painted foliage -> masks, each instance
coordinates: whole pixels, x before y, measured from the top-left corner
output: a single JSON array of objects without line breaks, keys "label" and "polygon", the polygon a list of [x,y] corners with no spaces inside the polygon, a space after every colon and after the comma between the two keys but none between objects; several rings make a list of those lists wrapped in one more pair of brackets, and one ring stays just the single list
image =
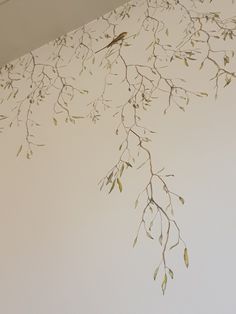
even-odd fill
[{"label": "painted foliage", "polygon": [[[188,250],[177,222],[174,217],[174,205],[177,201],[184,205],[184,198],[169,187],[169,181],[174,176],[153,162],[152,140],[159,126],[149,125],[148,116],[154,114],[158,107],[160,115],[166,115],[171,109],[185,111],[193,98],[217,97],[220,90],[233,83],[236,76],[234,54],[236,30],[236,18],[226,16],[215,10],[218,1],[190,0],[141,0],[128,2],[123,6],[74,31],[60,37],[46,45],[2,67],[0,79],[0,131],[4,134],[10,127],[22,136],[21,144],[16,149],[16,157],[31,159],[45,143],[41,130],[46,123],[50,123],[56,127],[60,124],[80,124],[81,119],[88,119],[94,123],[101,122],[103,114],[108,113],[114,122],[112,131],[116,134],[120,142],[118,149],[117,161],[104,175],[99,184],[100,189],[110,193],[116,189],[122,192],[125,186],[126,175],[132,175],[132,171],[144,168],[147,176],[142,184],[143,188],[135,201],[135,208],[140,210],[140,219],[133,245],[136,246],[141,229],[151,241],[157,238],[161,249],[160,262],[154,271],[154,280],[160,272],[161,286],[164,295],[168,280],[174,278],[174,270],[169,267],[168,259],[173,249],[181,249],[184,264],[189,267]],[[195,73],[209,80],[209,86],[204,86],[194,80]],[[235,8],[234,4],[229,1],[228,6]]]}]

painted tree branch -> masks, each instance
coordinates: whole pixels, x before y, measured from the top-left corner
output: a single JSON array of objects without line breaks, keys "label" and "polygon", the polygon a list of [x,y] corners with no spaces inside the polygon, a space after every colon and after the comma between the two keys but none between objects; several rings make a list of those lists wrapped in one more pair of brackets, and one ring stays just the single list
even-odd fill
[{"label": "painted tree branch", "polygon": [[[0,133],[11,127],[17,127],[24,131],[24,139],[17,151],[17,156],[24,154],[27,158],[31,158],[35,148],[45,145],[37,140],[37,131],[41,126],[37,114],[46,102],[51,104],[49,119],[55,126],[62,122],[75,124],[83,118],[97,122],[106,110],[114,111],[113,115],[118,124],[114,126],[114,132],[121,139],[117,161],[100,181],[100,189],[107,188],[110,194],[116,187],[122,192],[125,170],[144,167],[148,177],[134,205],[141,210],[141,218],[134,241],[135,246],[142,230],[151,239],[158,238],[161,249],[161,259],[154,273],[154,280],[162,270],[162,280],[161,287],[164,294],[169,277],[173,279],[174,273],[169,266],[169,250],[182,246],[185,265],[189,266],[188,250],[181,234],[180,228],[174,218],[174,208],[173,203],[176,198],[184,205],[184,199],[169,188],[167,183],[169,174],[164,174],[164,169],[158,170],[153,160],[153,154],[150,148],[151,135],[155,132],[145,123],[144,114],[159,105],[165,114],[174,108],[184,111],[193,97],[201,98],[207,96],[209,91],[200,91],[189,85],[185,78],[188,73],[208,69],[211,74],[210,81],[214,83],[215,97],[217,97],[220,88],[228,86],[236,76],[233,66],[234,51],[229,45],[236,40],[236,18],[222,18],[219,12],[201,11],[202,6],[213,2],[201,0],[142,0],[132,1],[100,18],[96,21],[57,39],[46,47],[47,51],[34,51],[1,68],[0,72],[1,96]],[[82,80],[85,75],[93,76],[97,70],[103,79],[99,92],[95,96],[89,87],[83,88]],[[116,107],[109,95],[109,90],[115,84],[127,97]],[[156,224],[158,235],[153,229]],[[101,30],[95,29],[98,23]],[[132,27],[128,28],[130,20]],[[136,44],[139,48],[138,54]]]}]

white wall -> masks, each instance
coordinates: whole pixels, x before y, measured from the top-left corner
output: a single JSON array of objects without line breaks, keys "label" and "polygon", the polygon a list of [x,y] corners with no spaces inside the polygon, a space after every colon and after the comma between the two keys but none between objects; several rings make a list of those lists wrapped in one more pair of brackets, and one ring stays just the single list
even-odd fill
[{"label": "white wall", "polygon": [[[25,150],[16,158],[17,149],[24,140],[24,124],[5,129],[0,137],[1,153],[1,174],[0,185],[1,197],[0,220],[0,312],[6,314],[72,314],[76,313],[103,314],[134,314],[153,313],[177,314],[234,313],[236,305],[234,287],[236,256],[234,246],[235,232],[235,201],[234,194],[236,173],[235,162],[236,153],[235,132],[235,83],[222,90],[216,102],[207,75],[198,71],[185,73],[184,66],[181,65],[189,83],[197,90],[203,88],[210,91],[208,98],[193,98],[184,113],[174,107],[164,116],[162,102],[155,101],[145,120],[158,131],[152,138],[151,149],[158,169],[164,167],[168,173],[175,173],[175,178],[167,179],[172,189],[185,197],[185,206],[175,203],[175,217],[179,224],[190,253],[190,268],[185,270],[181,249],[169,257],[175,271],[175,279],[168,283],[166,294],[162,296],[159,281],[153,282],[153,272],[160,259],[160,248],[157,240],[153,241],[142,235],[134,250],[132,246],[142,210],[133,208],[135,199],[146,182],[145,168],[139,171],[132,169],[125,174],[123,193],[116,191],[108,196],[106,192],[100,192],[97,183],[115,163],[119,153],[118,148],[121,139],[114,134],[117,121],[111,117],[115,106],[124,99],[123,86],[118,80],[109,95],[113,101],[111,110],[104,113],[100,121],[94,124],[84,118],[76,125],[66,124],[61,120],[56,128],[52,122],[52,111],[53,97],[49,96],[33,115],[41,122],[40,131],[34,131],[38,139],[47,146],[35,149],[32,159],[25,158]],[[93,76],[86,73],[81,77],[77,76],[79,67],[76,62],[67,68],[67,74],[75,75],[80,85],[92,91],[90,95],[76,98],[73,106],[81,106],[98,94],[102,86],[105,70],[98,67],[102,55],[98,55],[93,70]],[[134,41],[135,53],[127,49],[127,59],[143,58],[141,50],[145,41],[145,33],[138,38],[139,52]],[[132,23],[143,11],[142,6],[131,18],[120,22],[117,32],[131,28]],[[51,45],[40,48],[35,54],[45,60],[51,53]],[[6,100],[0,105],[4,114],[14,107],[14,100]],[[27,82],[22,78],[20,82],[21,94],[28,94]],[[92,24],[96,35],[104,30],[102,24]],[[228,2],[226,10],[232,10]]]}]

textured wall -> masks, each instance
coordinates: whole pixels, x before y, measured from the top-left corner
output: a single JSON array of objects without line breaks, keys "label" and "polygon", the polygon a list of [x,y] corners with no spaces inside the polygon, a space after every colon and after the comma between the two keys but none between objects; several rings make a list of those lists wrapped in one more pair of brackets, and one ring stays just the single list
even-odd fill
[{"label": "textured wall", "polygon": [[[235,47],[234,34],[235,21],[226,19],[236,7],[229,1],[220,6],[220,1],[210,4],[188,1],[177,3],[170,1],[139,1],[130,3],[81,28],[42,47],[2,68],[0,80],[1,173],[0,246],[0,311],[5,314],[52,313],[151,314],[161,311],[166,314],[235,313],[234,285],[236,256],[234,248],[235,230],[235,206],[234,195],[236,144],[234,139],[236,106],[234,102],[235,88],[234,76],[235,62],[232,51]],[[98,53],[94,53],[123,32],[128,32],[123,39]],[[188,248],[190,264],[187,270],[184,255],[184,247]],[[154,271],[161,261],[161,266],[154,282]],[[104,186],[100,192],[98,181],[104,177]],[[139,238],[133,249],[133,242],[140,226]],[[172,250],[168,249],[179,240],[179,245]],[[139,200],[135,210],[135,201],[141,191]],[[173,281],[169,269],[175,273]],[[212,11],[222,11],[220,16]],[[179,239],[178,227],[182,235]]]}]

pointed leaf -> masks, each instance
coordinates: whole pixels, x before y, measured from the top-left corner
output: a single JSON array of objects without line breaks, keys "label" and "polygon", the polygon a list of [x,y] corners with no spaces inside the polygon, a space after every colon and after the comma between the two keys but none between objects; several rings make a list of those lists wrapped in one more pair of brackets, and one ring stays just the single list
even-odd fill
[{"label": "pointed leaf", "polygon": [[20,154],[22,150],[22,147],[24,146],[20,145],[19,149],[18,149],[16,157],[17,155],[17,158]]},{"label": "pointed leaf", "polygon": [[147,231],[146,232],[147,237],[153,240],[154,239],[151,234]]},{"label": "pointed leaf", "polygon": [[172,280],[174,278],[174,274],[172,270],[170,268],[169,270],[169,274]]},{"label": "pointed leaf", "polygon": [[113,182],[111,180],[113,176],[113,172],[111,172],[107,179],[107,181],[106,186],[107,184]]},{"label": "pointed leaf", "polygon": [[160,266],[158,266],[155,270],[153,276],[154,280],[156,280],[157,276],[157,275],[159,271]]},{"label": "pointed leaf", "polygon": [[56,118],[53,118],[54,125],[57,126],[57,122]]},{"label": "pointed leaf", "polygon": [[132,165],[128,162],[126,162],[126,164],[128,167],[132,167]]},{"label": "pointed leaf", "polygon": [[163,294],[164,295],[166,288],[168,277],[167,279],[167,274],[165,274],[163,278],[162,285],[161,286]]},{"label": "pointed leaf", "polygon": [[184,60],[185,65],[188,67],[189,65],[186,58]]},{"label": "pointed leaf", "polygon": [[163,235],[161,234],[159,237],[159,242],[162,247],[163,238]]},{"label": "pointed leaf", "polygon": [[109,195],[111,193],[115,186],[116,180],[114,180],[112,184],[111,188],[109,192]]},{"label": "pointed leaf", "polygon": [[184,200],[180,195],[179,198],[180,202],[184,205],[185,201]]},{"label": "pointed leaf", "polygon": [[135,237],[133,244],[133,246],[134,248],[137,243],[138,237]]},{"label": "pointed leaf", "polygon": [[120,192],[122,192],[122,184],[119,178],[117,178],[117,182],[119,189]]},{"label": "pointed leaf", "polygon": [[123,163],[120,170],[120,176],[122,176],[124,169],[125,165],[124,167],[124,163]]},{"label": "pointed leaf", "polygon": [[189,267],[189,262],[188,251],[186,247],[184,250],[184,261],[187,268]]}]

